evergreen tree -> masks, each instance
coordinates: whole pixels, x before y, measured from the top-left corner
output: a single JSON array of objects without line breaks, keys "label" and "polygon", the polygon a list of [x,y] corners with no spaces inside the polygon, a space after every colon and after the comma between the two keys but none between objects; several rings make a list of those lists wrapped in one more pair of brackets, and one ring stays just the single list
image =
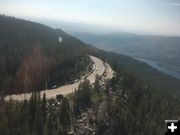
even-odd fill
[{"label": "evergreen tree", "polygon": [[[68,135],[67,134],[70,129],[71,121],[70,116],[71,116],[70,112],[71,112],[68,99],[66,98],[67,97],[63,98],[61,107],[59,116],[60,126],[61,124],[63,129],[64,135]],[[60,129],[59,129],[59,130],[63,131]]]},{"label": "evergreen tree", "polygon": [[44,93],[43,95],[41,108],[42,112],[43,121],[44,125],[46,121],[46,105],[47,101],[46,98],[46,94]]}]

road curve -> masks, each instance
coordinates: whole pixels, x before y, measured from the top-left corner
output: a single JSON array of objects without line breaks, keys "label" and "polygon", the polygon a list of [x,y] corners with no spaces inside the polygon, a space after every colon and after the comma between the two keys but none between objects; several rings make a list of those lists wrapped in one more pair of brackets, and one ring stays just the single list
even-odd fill
[{"label": "road curve", "polygon": [[[84,79],[81,79],[80,81],[73,84],[69,84],[67,85],[61,86],[58,88],[50,90],[43,90],[40,92],[41,96],[41,98],[44,93],[46,94],[46,98],[48,99],[52,98],[56,98],[56,95],[60,94],[65,95],[69,94],[73,92],[75,92],[73,91],[79,87],[77,86],[81,83],[80,82],[84,81]],[[85,79],[87,79],[91,82],[89,83],[94,83],[95,81],[95,77],[96,75],[100,75],[100,77],[103,73],[105,69],[103,62],[103,61],[96,57],[92,56],[90,56],[91,60],[94,61],[95,65],[95,70]],[[30,99],[31,93],[26,93],[26,94],[10,95],[6,96],[5,99],[7,101],[11,99],[14,100],[23,101],[21,100],[28,99],[26,100]],[[107,79],[111,79],[113,75],[113,71],[109,65],[108,66],[108,71],[110,71]]]}]

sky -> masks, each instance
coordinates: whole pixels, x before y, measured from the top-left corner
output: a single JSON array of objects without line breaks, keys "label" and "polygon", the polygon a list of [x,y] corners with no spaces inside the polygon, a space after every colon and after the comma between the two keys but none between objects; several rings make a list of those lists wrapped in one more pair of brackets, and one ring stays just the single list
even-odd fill
[{"label": "sky", "polygon": [[104,28],[109,28],[113,30],[135,31],[166,35],[176,35],[180,36],[180,0],[0,0],[0,14],[3,14],[22,18],[29,19],[35,19],[33,18],[50,20],[59,22],[63,21],[64,22],[80,23],[85,24],[101,26]]}]

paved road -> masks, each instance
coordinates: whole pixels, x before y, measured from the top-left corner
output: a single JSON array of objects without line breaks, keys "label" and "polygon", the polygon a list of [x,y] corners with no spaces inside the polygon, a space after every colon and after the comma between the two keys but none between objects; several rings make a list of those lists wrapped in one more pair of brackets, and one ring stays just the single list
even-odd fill
[{"label": "paved road", "polygon": [[[61,86],[58,88],[50,90],[44,90],[40,92],[40,93],[42,97],[43,93],[46,93],[46,97],[47,99],[54,98],[55,98],[57,94],[59,94],[66,95],[71,93],[77,88],[78,88],[79,83],[85,80],[83,79],[80,80],[80,81],[73,84],[72,84]],[[86,78],[92,83],[96,82],[95,81],[95,77],[96,75],[100,75],[100,77],[103,73],[105,69],[104,64],[103,66],[103,61],[96,57],[92,56],[90,56],[90,57],[95,64],[95,70]],[[6,101],[10,99],[11,98],[13,100],[18,100],[20,101],[26,99],[24,98],[29,99],[31,95],[31,93],[26,93],[28,94],[22,94],[7,96],[5,98]],[[110,66],[108,65],[109,76],[108,74],[107,79],[111,79],[113,75],[113,72]]]}]

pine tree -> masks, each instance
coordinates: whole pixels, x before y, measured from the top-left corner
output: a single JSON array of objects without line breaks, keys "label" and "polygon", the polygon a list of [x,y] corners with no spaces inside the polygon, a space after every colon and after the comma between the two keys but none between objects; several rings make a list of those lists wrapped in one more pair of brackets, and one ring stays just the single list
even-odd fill
[{"label": "pine tree", "polygon": [[71,116],[70,112],[71,112],[68,99],[65,97],[62,101],[62,103],[59,116],[59,120],[62,126],[64,133],[64,135],[66,135],[70,129],[71,122],[70,119],[70,114]]},{"label": "pine tree", "polygon": [[43,118],[43,122],[45,125],[46,119],[46,105],[47,101],[46,98],[46,94],[44,93],[43,95],[41,109]]}]

